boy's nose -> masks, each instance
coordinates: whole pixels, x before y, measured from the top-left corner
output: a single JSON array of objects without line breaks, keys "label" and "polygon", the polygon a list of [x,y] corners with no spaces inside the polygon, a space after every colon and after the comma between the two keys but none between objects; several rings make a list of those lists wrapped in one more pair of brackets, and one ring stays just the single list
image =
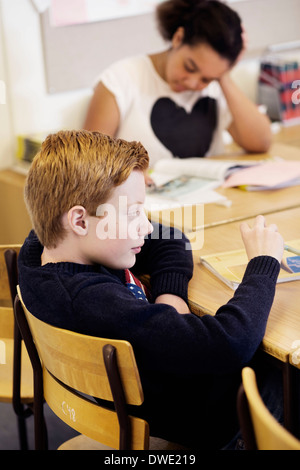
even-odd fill
[{"label": "boy's nose", "polygon": [[142,218],[143,218],[139,228],[140,236],[146,237],[145,236],[153,232],[154,229],[152,225],[148,219],[146,213],[143,213]]},{"label": "boy's nose", "polygon": [[154,228],[151,222],[148,220],[148,228],[147,235],[152,233],[154,229]]}]

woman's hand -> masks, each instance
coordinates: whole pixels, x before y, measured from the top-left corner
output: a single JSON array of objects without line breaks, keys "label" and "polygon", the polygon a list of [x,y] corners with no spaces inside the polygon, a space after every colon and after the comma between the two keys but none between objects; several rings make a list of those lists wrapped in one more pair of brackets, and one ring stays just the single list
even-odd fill
[{"label": "woman's hand", "polygon": [[244,94],[233,80],[230,74],[231,70],[242,58],[247,48],[248,39],[247,34],[242,25],[242,33],[243,47],[237,59],[232,65],[222,76],[219,81],[221,87],[225,97],[232,116],[232,121],[228,129],[228,131],[236,143],[248,152],[262,153],[267,152],[271,144],[272,140],[270,121],[268,117],[260,113],[255,103]]},{"label": "woman's hand", "polygon": [[241,25],[242,31],[241,35],[242,41],[242,49],[240,53],[234,63],[233,66],[237,64],[243,57],[248,47],[248,42],[249,42],[247,33],[245,29],[243,24]]}]

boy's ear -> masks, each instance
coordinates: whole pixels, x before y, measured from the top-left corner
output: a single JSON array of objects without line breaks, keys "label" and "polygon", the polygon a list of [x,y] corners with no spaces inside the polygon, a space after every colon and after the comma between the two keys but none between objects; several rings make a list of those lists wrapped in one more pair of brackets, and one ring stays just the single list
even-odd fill
[{"label": "boy's ear", "polygon": [[68,212],[68,223],[71,230],[78,235],[85,236],[88,232],[88,222],[87,213],[86,209],[82,206],[73,206]]}]

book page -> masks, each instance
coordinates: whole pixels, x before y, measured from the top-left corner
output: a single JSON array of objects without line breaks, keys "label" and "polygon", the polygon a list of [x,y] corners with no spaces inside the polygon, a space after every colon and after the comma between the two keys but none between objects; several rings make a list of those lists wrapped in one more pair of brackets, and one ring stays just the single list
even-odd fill
[{"label": "book page", "polygon": [[147,211],[154,211],[178,207],[186,205],[204,204],[226,200],[226,198],[213,190],[220,185],[220,181],[216,180],[191,176],[187,175],[173,176],[166,174],[164,179],[164,173],[156,173],[151,175],[156,185],[152,188],[148,188],[146,191],[146,196],[145,207]]},{"label": "book page", "polygon": [[222,182],[231,172],[242,167],[246,167],[250,165],[256,165],[257,162],[234,161],[214,160],[207,158],[200,158],[195,157],[191,158],[187,158],[181,159],[177,158],[167,159],[162,159],[157,162],[154,167],[154,174],[156,173],[174,175],[189,175],[215,180]]},{"label": "book page", "polygon": [[186,175],[180,175],[168,180],[164,183],[160,185],[157,184],[158,178],[153,178],[156,186],[151,189],[147,190],[148,194],[157,196],[161,198],[175,199],[180,201],[184,197],[190,195],[192,196],[193,193],[200,191],[213,189],[219,186],[219,182],[210,179],[197,177]]},{"label": "book page", "polygon": [[153,194],[146,194],[145,205],[145,210],[148,212],[152,212],[175,208],[192,205],[200,204],[215,203],[226,204],[227,200],[225,197],[213,190],[199,190],[182,196],[178,199],[174,199],[163,197]]}]

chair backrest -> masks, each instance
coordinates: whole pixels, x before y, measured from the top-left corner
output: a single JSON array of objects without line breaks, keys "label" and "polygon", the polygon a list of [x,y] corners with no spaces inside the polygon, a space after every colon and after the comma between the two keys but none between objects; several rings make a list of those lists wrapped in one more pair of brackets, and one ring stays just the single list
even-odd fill
[{"label": "chair backrest", "polygon": [[[118,410],[118,395],[123,393],[125,403],[133,405],[140,405],[143,401],[143,392],[133,350],[130,344],[126,341],[107,339],[84,335],[55,327],[39,320],[28,311],[22,299],[19,287],[17,289],[23,312],[29,326],[43,369],[43,375],[44,397],[49,406],[59,417],[73,428],[89,437],[113,448],[121,448],[143,449],[147,448],[149,441],[149,431],[147,422],[138,418],[129,417],[129,425],[132,433],[129,443],[119,443],[120,417]],[[114,402],[116,408],[116,412],[107,409],[82,397],[79,393],[93,397]],[[109,373],[110,368],[109,361],[115,362],[116,366],[113,373],[119,375],[122,390],[115,386],[116,379]],[[22,327],[17,317],[19,326],[23,336]],[[23,335],[26,344],[26,339]]]},{"label": "chair backrest", "polygon": [[[16,286],[13,294],[11,290],[11,286],[10,281],[8,274],[6,252],[8,249],[13,257],[11,259],[16,261],[21,245],[0,245],[0,336],[4,338],[14,338],[14,327],[13,304],[13,300],[15,296],[16,292]],[[15,276],[16,264],[12,268],[12,275]],[[15,285],[17,285],[17,280]]]},{"label": "chair backrest", "polygon": [[247,449],[270,450],[300,450],[300,442],[276,420],[268,410],[261,397],[258,389],[254,370],[246,366],[242,371],[242,384],[239,391],[238,400],[238,410],[242,433],[244,437]]},{"label": "chair backrest", "polygon": [[21,449],[27,450],[28,446],[25,419],[32,415],[33,392],[33,384],[31,364],[26,350],[22,340],[21,333],[15,320],[13,306],[17,291],[18,276],[17,259],[21,247],[18,243],[17,245],[0,245],[0,337],[2,345],[4,345],[4,361],[0,358],[0,362],[4,362],[0,370],[0,400],[6,402],[12,402],[13,408],[17,418],[19,433],[20,445]]}]

